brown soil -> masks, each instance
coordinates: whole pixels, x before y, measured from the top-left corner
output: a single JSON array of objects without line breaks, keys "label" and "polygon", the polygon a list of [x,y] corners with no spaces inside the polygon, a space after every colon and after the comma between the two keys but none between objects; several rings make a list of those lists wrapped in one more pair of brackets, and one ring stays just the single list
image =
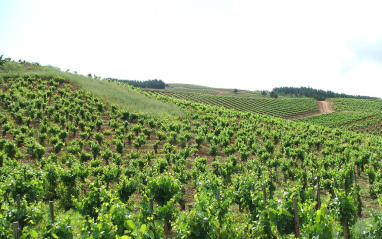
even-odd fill
[{"label": "brown soil", "polygon": [[327,100],[323,101],[317,101],[317,105],[319,109],[320,113],[324,114],[325,113],[330,113],[334,112],[334,110],[331,105],[332,103],[332,101],[330,100]]}]

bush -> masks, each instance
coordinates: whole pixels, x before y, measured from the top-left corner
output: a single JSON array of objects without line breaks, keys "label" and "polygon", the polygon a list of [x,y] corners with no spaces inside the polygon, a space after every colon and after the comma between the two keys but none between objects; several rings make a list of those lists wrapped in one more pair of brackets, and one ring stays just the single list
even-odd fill
[{"label": "bush", "polygon": [[126,203],[132,194],[134,194],[137,189],[138,184],[133,178],[129,179],[125,176],[121,176],[123,177],[121,178],[117,188],[117,192],[119,196],[120,200]]},{"label": "bush", "polygon": [[160,206],[162,206],[166,204],[170,199],[177,195],[180,191],[180,184],[178,180],[177,180],[172,176],[168,174],[164,175],[160,175],[156,177],[152,178],[150,178],[147,188],[149,191],[149,193]]}]

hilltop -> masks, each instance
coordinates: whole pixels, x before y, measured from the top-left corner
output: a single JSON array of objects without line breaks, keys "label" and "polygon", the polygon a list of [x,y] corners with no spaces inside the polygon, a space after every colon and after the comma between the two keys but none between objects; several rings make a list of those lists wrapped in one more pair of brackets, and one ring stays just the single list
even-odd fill
[{"label": "hilltop", "polygon": [[59,76],[69,82],[75,84],[77,88],[88,91],[92,94],[105,100],[110,104],[114,104],[120,108],[146,114],[154,115],[160,117],[167,117],[180,116],[184,114],[180,109],[171,105],[152,98],[148,97],[129,87],[124,86],[120,84],[114,84],[107,80],[101,80],[101,78],[90,74],[86,76],[75,73],[70,73],[67,71],[61,71],[58,67],[48,66],[42,66],[38,63],[32,63],[25,61],[15,62],[14,60],[6,63],[0,69],[0,74],[3,78],[23,76],[31,76],[39,78],[48,79],[57,76]]},{"label": "hilltop", "polygon": [[346,98],[367,99],[379,99],[375,97],[356,95],[349,95],[342,93],[336,93],[332,91],[327,91],[316,89],[315,89],[308,87],[277,87],[272,90],[272,91],[276,93],[276,94],[293,97],[308,97],[313,98],[319,101],[323,101],[329,98]]}]

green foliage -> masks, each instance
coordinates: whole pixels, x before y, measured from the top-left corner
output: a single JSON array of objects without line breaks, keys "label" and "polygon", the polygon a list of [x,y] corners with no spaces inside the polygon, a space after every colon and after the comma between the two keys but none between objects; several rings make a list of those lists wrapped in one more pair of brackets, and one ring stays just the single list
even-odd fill
[{"label": "green foliage", "polygon": [[208,151],[210,155],[215,156],[219,154],[219,150],[217,145],[215,144],[211,144],[211,145]]},{"label": "green foliage", "polygon": [[[41,221],[42,219],[42,207],[41,203],[28,204],[25,199],[21,198],[20,203],[20,208],[18,211],[16,202],[13,200],[10,202],[3,202],[1,206],[0,217],[1,222],[0,227],[0,235],[4,238],[13,238],[12,227],[12,223],[16,221],[19,222],[19,227],[24,228],[28,228]],[[19,232],[19,235],[24,234],[24,233]],[[33,233],[36,234],[36,232]]]},{"label": "green foliage", "polygon": [[109,202],[111,195],[108,194],[105,189],[97,188],[95,184],[91,183],[89,186],[89,190],[90,190],[87,197],[80,201],[77,201],[77,208],[80,213],[85,216],[90,218],[91,219],[97,219],[100,210],[103,203],[105,202]]},{"label": "green foliage", "polygon": [[56,166],[53,164],[47,164],[49,165],[45,165],[44,184],[45,198],[48,200],[52,200],[57,198],[57,194],[56,189],[58,185],[59,173]]},{"label": "green foliage", "polygon": [[281,235],[287,235],[293,233],[294,227],[294,219],[293,214],[294,216],[293,203],[293,193],[292,195],[288,192],[284,192],[282,199],[277,202],[277,208],[271,208],[270,211],[270,216],[272,221],[275,225],[278,231]]},{"label": "green foliage", "polygon": [[163,96],[164,95],[179,99],[215,106],[223,107],[244,112],[250,112],[260,114],[265,114],[277,117],[288,117],[305,112],[318,111],[316,101],[312,98],[293,98],[274,99],[278,97],[276,93],[271,94],[271,98],[264,98],[242,97],[233,96],[213,95],[194,93],[187,93],[175,91],[168,91],[158,90],[154,92]]},{"label": "green foliage", "polygon": [[[121,237],[142,238],[187,237],[253,238],[292,237],[288,228],[293,227],[293,211],[291,207],[291,195],[296,195],[299,200],[298,211],[300,217],[302,237],[330,238],[341,235],[343,215],[350,219],[349,225],[356,221],[367,230],[367,220],[352,218],[345,206],[354,207],[358,205],[375,209],[375,200],[369,200],[367,189],[374,198],[382,192],[381,173],[381,141],[379,136],[359,135],[347,131],[337,130],[260,115],[235,111],[156,95],[126,86],[128,90],[148,97],[155,97],[186,112],[182,117],[169,119],[138,113],[107,100],[96,97],[89,91],[77,90],[81,85],[74,86],[61,77],[46,78],[37,76],[23,77],[0,78],[0,127],[4,134],[0,141],[0,203],[4,210],[0,210],[0,232],[5,231],[7,238],[12,236],[9,227],[11,220],[9,205],[14,206],[14,196],[20,193],[25,200],[27,213],[21,219],[24,224],[24,237],[42,237],[43,227],[48,231],[47,237],[57,233],[54,228],[65,231],[67,224],[73,227],[68,231],[75,237]],[[58,207],[56,211],[58,224],[54,225],[40,217],[41,213],[33,209],[47,200],[54,200]],[[303,107],[287,108],[283,99],[261,98],[267,110],[273,105],[282,103],[285,110],[301,113],[306,111],[298,111]],[[240,90],[234,98],[223,96],[227,105],[237,99],[236,105],[245,102],[239,97],[250,98]],[[317,176],[321,177],[321,208],[316,204]],[[183,206],[183,202],[193,206],[189,211],[179,211],[178,202]],[[377,235],[378,226],[376,217],[373,226],[369,235]],[[274,106],[274,114],[285,116],[281,111],[282,106]],[[147,195],[156,200],[152,211]],[[344,194],[351,198],[347,202],[340,203]],[[310,98],[295,102],[311,104]],[[354,175],[361,188],[354,188]],[[282,196],[283,191],[288,191],[288,198]],[[357,238],[361,234],[353,232],[353,236]],[[265,204],[263,186],[267,199]]]},{"label": "green foliage", "polygon": [[12,143],[14,142],[6,141],[3,146],[3,150],[4,152],[7,156],[8,157],[12,159],[15,158],[17,152],[17,148],[16,144]]},{"label": "green foliage", "polygon": [[113,165],[108,165],[103,168],[102,180],[105,182],[106,182],[106,189],[109,189],[109,185],[111,181],[112,182],[117,179],[118,171],[118,169]]},{"label": "green foliage", "polygon": [[91,158],[91,154],[87,153],[83,151],[80,153],[79,154],[79,159],[82,163],[85,162],[89,161]]},{"label": "green foliage", "polygon": [[5,195],[10,198],[16,198],[16,195],[19,194],[26,198],[27,202],[33,201],[41,196],[43,191],[43,187],[42,174],[40,170],[36,170],[27,165],[20,165],[15,161],[8,161],[5,165],[9,171],[3,172],[1,180],[3,184],[2,188]]},{"label": "green foliage", "polygon": [[66,217],[67,218],[60,218],[54,222],[51,222],[47,225],[42,228],[42,233],[41,233],[43,238],[66,238],[71,239],[69,238],[74,238],[73,231],[71,224],[72,225],[70,218]]},{"label": "green foliage", "polygon": [[304,222],[301,230],[303,233],[303,237],[310,238],[334,238],[333,234],[335,223],[332,210],[330,208],[330,197],[326,202],[322,203],[320,208],[317,211],[315,208],[315,204],[311,202],[307,202],[303,204],[299,204],[299,207],[301,207],[301,211],[299,213],[299,217],[303,216],[302,218]]},{"label": "green foliage", "polygon": [[200,195],[195,195],[195,206],[188,214],[181,217],[177,227],[176,226],[177,234],[178,238],[216,238],[218,234],[219,222],[217,215],[219,208],[216,208],[217,204],[216,200],[211,197],[205,193],[201,192],[200,191]]},{"label": "green foliage", "polygon": [[95,141],[94,143],[94,141],[90,143],[90,146],[92,154],[94,159],[96,159],[96,157],[100,154],[101,148],[100,144],[99,143]]},{"label": "green foliage", "polygon": [[108,164],[111,157],[112,159],[113,155],[112,151],[108,148],[101,153],[101,157],[106,161],[106,164]]},{"label": "green foliage", "polygon": [[271,91],[270,93],[270,97],[273,98],[277,99],[278,97],[277,93],[275,91]]},{"label": "green foliage", "polygon": [[94,138],[100,145],[102,143],[104,138],[103,134],[102,134],[98,132],[94,134]]},{"label": "green foliage", "polygon": [[123,141],[118,140],[117,139],[115,143],[116,147],[116,151],[121,154],[123,153],[123,150],[124,146],[122,142]]},{"label": "green foliage", "polygon": [[150,177],[147,187],[148,192],[160,206],[162,206],[166,204],[169,200],[176,196],[177,196],[180,191],[180,184],[178,180],[177,180],[172,176],[168,174],[164,174],[151,178]]},{"label": "green foliage", "polygon": [[337,215],[338,219],[342,226],[346,225],[347,224],[350,226],[354,224],[355,223],[357,218],[356,213],[357,211],[355,202],[354,198],[350,195],[347,195],[343,192],[340,192],[336,193],[336,198],[334,198],[334,200],[333,204],[335,208],[335,214]]},{"label": "green foliage", "polygon": [[169,165],[166,159],[160,158],[156,160],[155,165],[155,166],[160,174],[164,173],[168,169]]},{"label": "green foliage", "polygon": [[118,194],[121,201],[125,203],[127,203],[128,200],[133,193],[137,190],[138,184],[135,180],[136,179],[132,178],[128,179],[126,176],[122,176],[120,179],[117,189]]},{"label": "green foliage", "polygon": [[203,143],[205,139],[204,135],[200,134],[199,134],[195,137],[195,141],[197,145],[197,148],[200,148]]},{"label": "green foliage", "polygon": [[61,206],[67,210],[74,207],[73,197],[77,197],[78,195],[78,190],[76,187],[76,182],[78,175],[77,176],[77,171],[74,167],[70,169],[62,169],[60,172],[60,178],[63,184],[64,188],[60,188],[60,189],[58,193],[60,196],[60,202]]},{"label": "green foliage", "polygon": [[308,87],[277,87],[272,90],[272,91],[278,94],[293,97],[305,97],[314,98],[317,100],[323,101],[327,98],[348,98],[369,99],[375,99],[374,97],[362,96],[348,95],[341,93],[342,94],[331,92],[333,91],[327,91],[316,89],[315,89]]},{"label": "green foliage", "polygon": [[166,136],[165,132],[164,132],[160,130],[159,130],[155,132],[157,133],[156,134],[159,140],[161,141],[165,139],[166,137]]},{"label": "green foliage", "polygon": [[207,162],[207,158],[203,157],[202,158],[199,157],[195,158],[195,160],[194,167],[197,172],[204,173],[206,170]]},{"label": "green foliage", "polygon": [[107,80],[114,81],[116,81],[124,83],[131,85],[135,87],[146,88],[161,89],[165,89],[166,84],[161,80],[154,79],[154,80],[139,81],[135,80],[124,80],[112,78],[107,78]]},{"label": "green foliage", "polygon": [[348,111],[372,112],[379,111],[381,110],[382,106],[382,101],[380,100],[375,100],[357,99],[353,99],[339,98],[337,99],[333,99],[333,107],[335,110]]},{"label": "green foliage", "polygon": [[381,238],[382,236],[382,216],[377,213],[373,213],[372,216],[372,221],[367,227],[367,229],[362,231],[365,238]]},{"label": "green foliage", "polygon": [[260,185],[255,179],[253,174],[252,174],[247,177],[245,177],[239,176],[234,179],[233,185],[235,189],[234,194],[234,201],[239,204],[243,208],[248,210],[251,214],[252,218],[255,218],[258,214],[259,207],[260,207],[262,203],[261,204],[262,195],[259,190],[260,190]]},{"label": "green foliage", "polygon": [[54,150],[57,154],[58,153],[64,148],[65,144],[64,142],[61,141],[57,142],[54,146]]}]

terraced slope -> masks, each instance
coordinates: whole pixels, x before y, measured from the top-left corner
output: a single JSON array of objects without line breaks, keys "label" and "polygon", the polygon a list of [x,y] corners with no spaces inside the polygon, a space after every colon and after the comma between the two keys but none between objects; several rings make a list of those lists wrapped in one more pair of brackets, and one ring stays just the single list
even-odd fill
[{"label": "terraced slope", "polygon": [[350,99],[344,99],[340,98],[338,99],[332,99],[332,106],[336,111],[336,112],[328,114],[312,116],[301,119],[298,119],[299,122],[303,122],[321,125],[333,128],[338,128],[352,131],[362,133],[368,133],[378,135],[382,135],[382,101],[378,100]]},{"label": "terraced slope", "polygon": [[233,95],[243,97],[241,96],[248,97],[256,97],[258,98],[263,97],[259,91],[251,91],[245,90],[231,89],[215,88],[197,85],[185,84],[168,84],[168,87],[166,87],[166,90],[171,91],[189,93],[207,94],[212,95]]},{"label": "terraced slope", "polygon": [[[378,238],[382,230],[378,198],[382,198],[382,138],[262,115],[239,111],[143,92],[138,89],[128,88],[145,99],[153,97],[168,107],[175,107],[184,113],[171,118],[127,109],[84,89],[79,85],[60,76],[47,77],[25,76],[0,77],[0,238],[13,238],[12,226],[17,221],[21,238],[270,238],[294,238],[298,230],[301,238],[330,238],[343,237],[346,231],[351,231],[354,238],[370,237]],[[55,215],[49,215],[51,204]],[[301,226],[296,228],[297,215]]]},{"label": "terraced slope", "polygon": [[343,111],[366,112],[371,112],[382,111],[382,100],[373,100],[357,99],[339,98],[335,98],[332,105],[334,110]]},{"label": "terraced slope", "polygon": [[209,105],[220,106],[230,109],[246,112],[265,114],[276,117],[285,118],[308,113],[319,113],[316,101],[310,98],[285,98],[281,99],[265,98],[256,98],[244,97],[230,96],[214,95],[183,92],[159,90],[151,90],[150,92],[171,97]]}]

